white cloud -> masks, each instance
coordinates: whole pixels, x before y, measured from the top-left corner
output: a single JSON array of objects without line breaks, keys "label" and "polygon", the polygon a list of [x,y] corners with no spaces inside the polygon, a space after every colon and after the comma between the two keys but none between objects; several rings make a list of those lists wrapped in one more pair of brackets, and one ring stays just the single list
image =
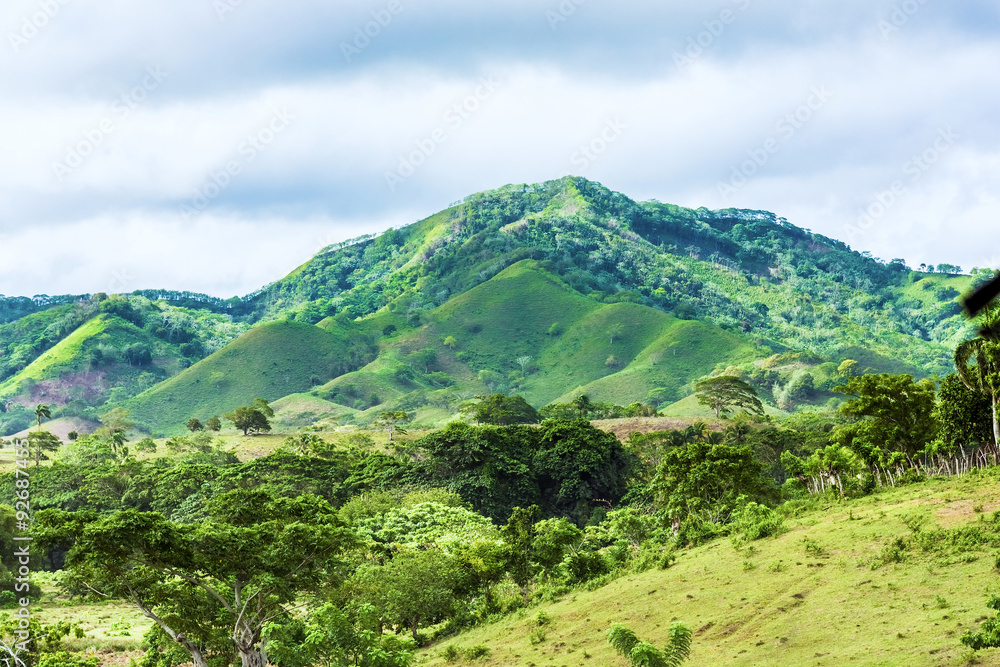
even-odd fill
[{"label": "white cloud", "polygon": [[[405,7],[348,63],[339,46],[388,4],[374,0],[350,5],[308,2],[293,6],[244,2],[220,21],[207,2],[185,0],[152,8],[115,0],[97,6],[68,1],[18,52],[0,50],[0,293],[94,292],[125,266],[139,285],[194,289],[222,295],[255,289],[305,260],[318,230],[332,241],[415,220],[477,190],[574,174],[590,177],[637,199],[654,198],[687,206],[761,208],[885,258],[977,265],[983,246],[962,239],[990,233],[1000,210],[996,196],[1000,134],[994,114],[1000,82],[996,7],[989,3],[927,4],[885,36],[878,22],[892,17],[893,1],[828,3],[666,2],[582,3],[553,29],[546,15],[560,4],[513,0],[481,6],[451,0]],[[845,231],[882,191],[908,176],[904,165],[950,126],[961,138],[862,234]],[[16,0],[0,8],[0,32],[8,36],[38,11],[38,0]],[[277,109],[295,117],[248,159],[247,140],[267,131]],[[743,171],[747,182],[723,197],[718,187],[764,148],[766,160]],[[692,63],[678,68],[673,55],[700,37],[704,46]],[[53,168],[82,149],[89,152],[68,174]],[[208,190],[203,212],[185,219],[180,212]],[[386,173],[402,174],[417,162],[412,174],[387,186]],[[148,67],[169,72],[149,88]],[[610,142],[601,137],[610,122],[621,129]],[[816,88],[831,92],[829,100],[816,105]],[[601,148],[581,161],[580,147]],[[806,118],[780,123],[804,108]],[[725,9],[735,18],[718,29]]]}]

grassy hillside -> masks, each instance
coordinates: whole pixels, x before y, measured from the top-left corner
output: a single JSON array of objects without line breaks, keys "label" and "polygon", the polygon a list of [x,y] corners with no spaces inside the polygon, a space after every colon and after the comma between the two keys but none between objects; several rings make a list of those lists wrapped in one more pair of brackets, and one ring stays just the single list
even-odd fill
[{"label": "grassy hillside", "polygon": [[[618,621],[633,629],[641,639],[663,645],[669,624],[680,619],[695,631],[691,667],[714,665],[953,665],[964,664],[959,636],[992,612],[984,607],[988,595],[1000,592],[996,571],[996,532],[984,522],[1000,505],[997,469],[982,475],[931,481],[840,504],[827,502],[805,511],[786,504],[786,534],[754,542],[738,551],[727,539],[681,552],[674,567],[624,577],[594,591],[578,591],[540,607],[552,621],[541,629],[544,640],[532,642],[529,636],[538,629],[536,609],[442,640],[422,653],[427,666],[446,664],[440,653],[449,643],[461,648],[485,644],[491,655],[476,663],[487,666],[564,665],[627,665],[607,644],[605,630]],[[981,651],[979,664],[1000,665],[1000,649]],[[914,528],[931,537],[917,545]],[[904,547],[894,551],[891,544],[900,536]]]},{"label": "grassy hillside", "polygon": [[[93,419],[95,415],[88,407],[136,393],[170,376],[179,370],[180,353],[175,346],[160,340],[148,332],[117,316],[101,314],[88,320],[40,355],[23,369],[0,384],[0,397],[31,408],[38,403],[45,403],[70,416],[83,416]],[[143,360],[132,360],[124,352],[135,345],[147,349],[148,356]]]},{"label": "grassy hillside", "polygon": [[[339,364],[307,370],[297,361],[245,355],[254,368],[242,369],[230,350],[180,380],[133,402],[141,419],[159,429],[174,428],[182,412],[219,412],[249,393],[234,389],[241,385],[276,398],[330,382],[315,396],[355,410],[372,411],[384,406],[416,411],[421,419],[445,420],[469,396],[486,391],[519,392],[536,406],[588,392],[594,399],[624,403],[647,399],[661,405],[683,399],[692,380],[718,368],[741,368],[769,352],[808,352],[821,363],[855,359],[860,368],[925,376],[951,372],[951,349],[972,330],[959,311],[957,295],[985,277],[911,271],[900,261],[884,262],[763,211],[690,209],[657,202],[637,202],[584,178],[570,177],[538,184],[512,185],[466,197],[461,203],[404,227],[330,246],[280,280],[245,297],[225,301],[201,295],[150,290],[125,296],[55,297],[45,302],[0,299],[0,396],[25,406],[40,400],[56,404],[65,415],[92,417],[124,402],[222,348],[253,325],[288,319],[353,339]],[[146,369],[122,363],[123,351],[136,343],[150,346],[154,359]],[[0,433],[24,428],[27,415],[0,414]],[[88,356],[98,346],[113,358],[94,376]],[[419,363],[413,355],[428,348],[437,352],[435,364]],[[830,398],[828,382],[818,397],[798,397],[798,403]],[[771,377],[757,387],[767,394],[774,389]]]},{"label": "grassy hillside", "polygon": [[[650,392],[657,390],[669,400],[684,396],[684,387],[718,367],[747,362],[769,353],[740,336],[703,322],[679,320],[656,309],[633,303],[604,304],[580,294],[535,261],[525,259],[501,271],[497,275],[421,316],[414,325],[399,317],[393,320],[400,328],[380,341],[380,357],[360,370],[340,376],[315,391],[316,396],[363,412],[356,417],[362,421],[385,408],[416,410],[419,422],[431,424],[452,418],[462,400],[491,391],[516,392],[538,407],[587,392],[596,400],[624,404],[650,400]],[[383,311],[371,318],[370,330],[379,331],[391,315]]]},{"label": "grassy hillside", "polygon": [[[57,377],[62,373],[81,370],[82,366],[85,361],[81,352],[88,341],[112,329],[110,318],[104,314],[90,320],[75,330],[50,349],[43,353],[23,370],[7,380],[0,385],[0,397],[10,396],[16,393],[25,380],[37,381]],[[128,323],[121,323],[119,327]]]},{"label": "grassy hillside", "polygon": [[257,397],[273,400],[304,391],[341,371],[357,342],[346,330],[325,331],[316,326],[295,322],[281,321],[256,327],[229,345],[166,381],[141,394],[126,403],[135,421],[157,433],[175,433],[181,431],[189,418],[196,417],[203,420],[248,403]]},{"label": "grassy hillside", "polygon": [[[763,350],[743,338],[699,321],[681,321],[652,310],[641,315],[635,312],[640,306],[622,304],[608,307],[619,312],[606,313],[627,323],[620,352],[605,336],[593,340],[603,348],[606,341],[609,355],[615,355],[625,367],[619,371],[579,386],[559,397],[556,402],[566,402],[585,393],[594,400],[627,404],[635,401],[656,403],[681,397],[683,388],[716,368],[744,363],[766,355],[768,350]],[[584,332],[591,338],[607,328]],[[666,390],[654,395],[663,397],[655,399],[649,395],[656,390]]]},{"label": "grassy hillside", "polygon": [[[462,402],[476,395],[496,391],[521,394],[537,408],[553,402],[567,402],[585,392],[595,401],[622,404],[646,402],[669,407],[671,416],[697,416],[705,412],[687,397],[693,382],[717,370],[750,376],[773,352],[761,339],[725,330],[705,321],[680,319],[639,303],[606,303],[571,288],[543,262],[522,260],[435,308],[414,310],[403,296],[372,315],[352,322],[341,315],[323,318],[318,325],[336,336],[368,336],[377,341],[378,353],[370,364],[339,375],[288,402],[309,404],[288,410],[277,422],[286,428],[330,419],[365,424],[386,409],[414,412],[419,425],[438,426],[453,418]],[[796,375],[811,374],[816,388],[813,395],[796,396],[796,405],[830,400],[836,366],[845,358],[854,358],[864,368],[921,375],[921,370],[894,358],[880,356],[865,347],[847,348],[843,357],[789,354],[767,365],[769,376],[760,388],[763,400],[772,401],[771,385],[788,385]],[[221,391],[214,400],[207,394],[197,409],[213,413],[230,409],[233,397]],[[210,358],[183,377],[226,371]],[[251,363],[270,357],[266,351],[240,357]],[[785,414],[777,405],[769,408],[772,414]],[[267,391],[281,391],[282,386],[271,385]],[[236,348],[245,344],[243,339],[230,346]]]}]

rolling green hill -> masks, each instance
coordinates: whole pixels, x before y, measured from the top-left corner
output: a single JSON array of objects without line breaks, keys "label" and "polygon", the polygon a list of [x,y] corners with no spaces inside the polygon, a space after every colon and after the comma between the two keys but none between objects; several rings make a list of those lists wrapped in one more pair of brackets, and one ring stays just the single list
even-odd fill
[{"label": "rolling green hill", "polygon": [[352,338],[344,331],[326,331],[315,326],[297,322],[281,321],[256,327],[224,348],[166,381],[144,392],[125,404],[138,424],[158,433],[177,433],[192,416],[204,420],[253,401],[257,397],[273,400],[304,391],[330,377],[343,372],[364,341]]},{"label": "rolling green hill", "polygon": [[[649,400],[659,402],[684,395],[684,387],[723,364],[750,362],[771,352],[704,322],[679,320],[653,308],[633,303],[603,304],[579,294],[533,260],[522,260],[481,284],[427,312],[414,324],[383,338],[379,358],[360,370],[340,376],[314,391],[321,398],[363,411],[359,419],[388,408],[417,411],[420,422],[451,418],[464,398],[490,391],[516,391],[538,408],[561,398],[568,400],[586,390],[598,400],[621,403]],[[657,389],[664,397],[649,399],[649,393]]]},{"label": "rolling green hill", "polygon": [[[446,420],[463,400],[485,391],[518,392],[537,406],[586,393],[597,400],[667,404],[682,401],[692,380],[724,368],[752,377],[759,391],[786,409],[790,373],[762,374],[753,363],[773,354],[807,353],[812,362],[793,371],[811,373],[818,389],[795,397],[797,406],[831,399],[832,372],[815,367],[853,358],[860,368],[925,376],[950,373],[952,348],[972,331],[960,312],[958,295],[990,272],[960,275],[911,270],[900,260],[882,261],[764,211],[689,209],[659,202],[637,202],[583,178],[569,177],[540,184],[507,186],[478,194],[414,224],[328,247],[283,278],[247,296],[225,300],[190,293],[149,290],[128,295],[0,299],[0,395],[14,411],[0,414],[0,434],[24,429],[27,408],[40,399],[52,403],[61,415],[91,418],[117,404],[131,407],[140,421],[165,433],[192,416],[227,410],[254,394],[273,398],[305,392],[346,409],[342,414],[363,421],[387,407],[417,411],[420,420]],[[329,331],[340,353],[305,346],[299,359],[289,345],[268,343],[279,320]],[[135,343],[149,346],[154,359],[141,370],[122,362],[124,350]],[[112,359],[98,380],[84,378],[94,346],[103,348]],[[240,353],[246,342],[224,347],[252,327],[262,327],[249,354]],[[113,332],[100,329],[110,318],[121,320]]]}]

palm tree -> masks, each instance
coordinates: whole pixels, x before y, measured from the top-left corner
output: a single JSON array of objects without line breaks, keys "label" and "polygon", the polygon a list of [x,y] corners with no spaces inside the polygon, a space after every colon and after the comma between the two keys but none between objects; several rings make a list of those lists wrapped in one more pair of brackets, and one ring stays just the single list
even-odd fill
[{"label": "palm tree", "polygon": [[585,394],[575,399],[570,404],[578,410],[581,418],[586,418],[587,415],[591,407],[591,399]]},{"label": "palm tree", "polygon": [[51,415],[50,406],[43,404],[39,404],[35,409],[36,416],[38,428],[40,429],[41,422],[43,418],[51,419]]},{"label": "palm tree", "polygon": [[[981,321],[983,325],[978,336],[963,342],[955,350],[955,362],[958,376],[969,390],[987,394],[991,397],[994,449],[1000,444],[1000,423],[998,423],[998,403],[1000,403],[1000,339],[995,332],[1000,323],[1000,306],[992,305],[984,309]],[[974,360],[974,365],[970,365],[970,360]]]}]

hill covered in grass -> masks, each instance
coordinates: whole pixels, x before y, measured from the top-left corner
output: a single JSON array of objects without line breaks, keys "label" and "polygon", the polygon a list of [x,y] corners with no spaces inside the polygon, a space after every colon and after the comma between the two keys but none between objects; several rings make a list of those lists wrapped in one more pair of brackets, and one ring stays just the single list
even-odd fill
[{"label": "hill covered in grass", "polygon": [[[323,402],[296,414],[368,420],[380,409],[405,409],[430,425],[449,418],[465,399],[488,390],[522,394],[537,407],[586,393],[598,400],[625,404],[639,400],[691,415],[690,386],[699,376],[729,370],[749,380],[776,411],[830,402],[838,364],[853,359],[861,370],[931,375],[949,373],[953,346],[970,332],[959,311],[958,296],[986,275],[911,270],[900,260],[882,261],[764,211],[688,209],[658,202],[637,202],[586,179],[569,177],[535,185],[513,185],[469,196],[460,203],[410,225],[328,247],[287,276],[245,297],[224,300],[203,295],[149,290],[128,295],[0,299],[0,392],[9,410],[0,414],[0,433],[22,430],[35,402],[50,402],[60,415],[89,418],[118,405],[134,408],[141,422],[160,433],[177,429],[191,416],[228,410],[254,392],[270,400],[304,393]],[[287,344],[255,343],[251,354],[233,340],[251,329],[280,321],[319,326],[337,342],[332,348],[304,346],[299,359]],[[136,366],[125,351],[136,345],[148,347],[150,360]],[[246,341],[270,341],[270,328]]]},{"label": "hill covered in grass", "polygon": [[222,349],[173,377],[140,394],[125,404],[138,424],[157,432],[177,432],[192,416],[204,420],[250,403],[258,396],[272,400],[307,390],[327,378],[341,374],[373,351],[365,347],[365,338],[352,338],[346,331],[322,329],[312,325],[284,320],[256,327]]},{"label": "hill covered in grass", "polygon": [[909,665],[1000,664],[1000,648],[981,651],[975,663],[966,663],[959,637],[993,613],[984,607],[989,595],[999,592],[996,568],[1000,498],[995,468],[986,474],[927,481],[844,502],[788,503],[782,507],[786,533],[739,546],[725,538],[678,552],[674,566],[622,577],[594,590],[572,590],[558,599],[435,643],[421,653],[427,666],[451,664],[442,656],[449,644],[460,650],[485,645],[490,654],[474,662],[485,666],[562,665],[628,665],[607,643],[606,630],[614,623],[624,623],[642,639],[663,646],[671,622],[682,621],[695,632],[689,665]]}]

